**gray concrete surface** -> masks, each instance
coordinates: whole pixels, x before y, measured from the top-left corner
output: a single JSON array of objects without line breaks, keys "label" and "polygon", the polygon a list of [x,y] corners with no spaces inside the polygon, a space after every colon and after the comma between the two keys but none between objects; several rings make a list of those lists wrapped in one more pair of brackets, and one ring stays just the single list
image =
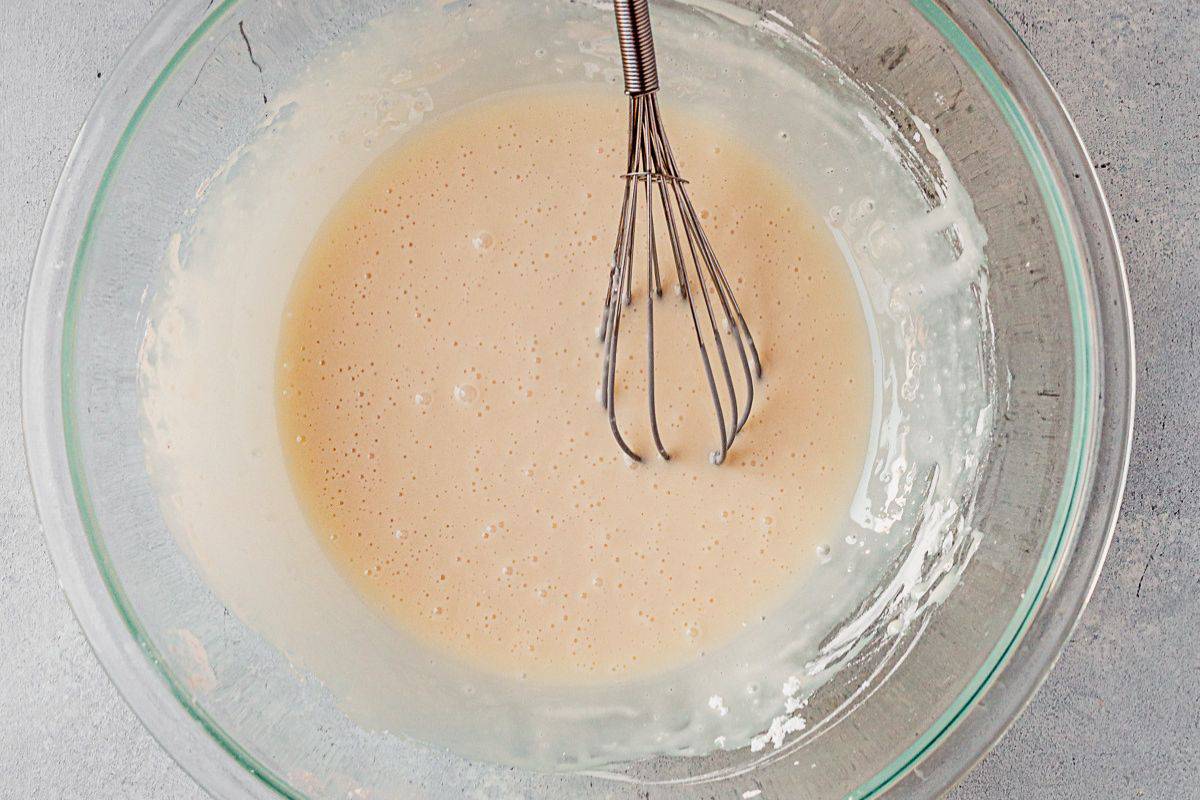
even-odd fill
[{"label": "gray concrete surface", "polygon": [[[1130,484],[1115,544],[1091,605],[1054,673],[1010,733],[951,796],[956,800],[1116,798],[1200,798],[1200,509],[1200,353],[1195,350],[1200,298],[1200,7],[1194,0],[997,0],[1059,89],[1088,143],[1111,201],[1129,265],[1140,350],[1140,403]],[[90,651],[59,589],[33,509],[23,461],[17,384],[22,307],[37,236],[69,147],[105,74],[162,0],[1,0],[0,25],[0,798],[200,798],[205,796],[154,742],[112,688]]]}]

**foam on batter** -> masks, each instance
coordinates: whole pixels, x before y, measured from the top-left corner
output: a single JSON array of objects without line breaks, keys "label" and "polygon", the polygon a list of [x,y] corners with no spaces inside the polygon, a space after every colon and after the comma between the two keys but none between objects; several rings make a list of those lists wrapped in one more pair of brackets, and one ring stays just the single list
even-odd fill
[{"label": "foam on batter", "polygon": [[[279,352],[279,422],[294,484],[327,550],[359,589],[420,641],[487,671],[565,683],[611,680],[677,666],[725,644],[780,605],[834,542],[861,475],[871,417],[871,353],[860,302],[848,265],[825,224],[745,141],[677,111],[666,120],[710,239],[725,263],[761,351],[768,379],[758,387],[754,415],[725,466],[708,463],[717,427],[686,301],[674,294],[674,269],[667,269],[666,297],[656,305],[657,396],[662,432],[674,457],[632,468],[616,446],[595,396],[602,352],[595,336],[620,196],[626,105],[619,94],[583,84],[492,98],[430,125],[380,158],[331,213],[305,257],[289,302]],[[634,447],[651,453],[645,410],[644,290],[640,287],[623,325],[618,413]],[[659,219],[660,253],[671,253]]]}]

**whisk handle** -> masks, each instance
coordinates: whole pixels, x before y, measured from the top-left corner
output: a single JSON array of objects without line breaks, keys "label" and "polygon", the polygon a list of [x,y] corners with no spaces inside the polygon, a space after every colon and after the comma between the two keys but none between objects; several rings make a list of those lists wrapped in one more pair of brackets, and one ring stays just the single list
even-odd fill
[{"label": "whisk handle", "polygon": [[659,84],[648,4],[648,0],[613,0],[624,75],[626,93],[630,95],[647,94],[658,90]]}]

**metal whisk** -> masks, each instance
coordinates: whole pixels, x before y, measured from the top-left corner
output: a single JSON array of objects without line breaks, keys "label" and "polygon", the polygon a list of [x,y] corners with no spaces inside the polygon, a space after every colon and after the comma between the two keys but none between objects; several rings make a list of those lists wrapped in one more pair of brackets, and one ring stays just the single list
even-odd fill
[{"label": "metal whisk", "polygon": [[[720,465],[749,416],[754,398],[754,380],[763,376],[758,353],[729,282],[703,230],[668,141],[660,115],[657,93],[659,83],[647,0],[614,0],[626,92],[630,99],[629,149],[623,202],[599,337],[605,346],[601,392],[613,435],[623,452],[634,461],[642,460],[624,440],[617,424],[615,402],[618,345],[623,307],[632,304],[635,239],[639,220],[639,204],[644,202],[644,222],[647,253],[647,381],[650,429],[656,449],[663,460],[670,457],[661,439],[656,412],[654,306],[663,289],[656,243],[655,218],[664,219],[676,270],[677,291],[688,303],[703,368],[714,405],[719,439],[710,461]],[[739,400],[725,338],[732,340],[745,382],[745,396]],[[713,347],[726,396],[723,401],[709,348]],[[659,211],[655,210],[654,195],[658,195]]]}]

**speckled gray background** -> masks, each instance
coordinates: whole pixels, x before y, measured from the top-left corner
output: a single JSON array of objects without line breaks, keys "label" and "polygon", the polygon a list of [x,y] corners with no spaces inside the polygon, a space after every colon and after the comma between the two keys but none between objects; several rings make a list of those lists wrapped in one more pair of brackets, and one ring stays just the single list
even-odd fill
[{"label": "speckled gray background", "polygon": [[[1114,545],[1094,598],[1056,670],[1006,738],[951,796],[956,800],[1119,798],[1200,798],[1200,402],[1200,355],[1195,348],[1200,312],[1200,10],[1198,0],[998,0],[998,5],[1038,57],[1070,108],[1101,172],[1128,260],[1139,344],[1139,407],[1130,484]],[[18,409],[19,340],[23,303],[38,233],[66,154],[104,77],[162,0],[0,0],[0,442],[0,798],[201,798],[205,796],[153,741],[113,689],[91,653],[58,587],[34,512],[24,466]]]}]

